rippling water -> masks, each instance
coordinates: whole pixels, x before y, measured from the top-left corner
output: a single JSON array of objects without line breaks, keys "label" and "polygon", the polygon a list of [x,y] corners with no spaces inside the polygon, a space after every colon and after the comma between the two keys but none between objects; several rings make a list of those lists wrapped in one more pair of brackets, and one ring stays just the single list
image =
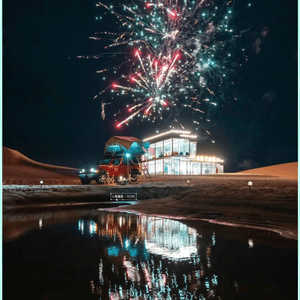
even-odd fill
[{"label": "rippling water", "polygon": [[94,209],[68,210],[57,209],[56,211],[18,212],[4,215],[3,220],[3,299],[91,299],[297,299],[297,241],[285,239],[276,234],[263,231],[217,226],[201,222],[184,223],[176,220],[121,213],[109,213]]}]

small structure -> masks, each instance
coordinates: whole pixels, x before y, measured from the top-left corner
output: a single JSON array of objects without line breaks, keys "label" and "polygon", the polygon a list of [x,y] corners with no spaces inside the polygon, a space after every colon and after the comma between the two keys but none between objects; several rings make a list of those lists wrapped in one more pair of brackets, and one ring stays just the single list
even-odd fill
[{"label": "small structure", "polygon": [[113,156],[111,157],[122,156],[128,153],[132,156],[139,156],[146,153],[150,143],[146,142],[144,142],[141,140],[134,137],[118,136],[113,136],[106,142],[104,152],[104,156]]},{"label": "small structure", "polygon": [[212,156],[197,155],[197,143],[198,135],[193,134],[189,131],[177,130],[171,130],[145,139],[142,141],[150,143],[147,154],[142,155],[142,161],[146,163],[150,174],[177,175],[200,175],[220,173],[224,173],[224,161],[219,158]]},{"label": "small structure", "polygon": [[78,175],[83,185],[84,184],[90,184],[93,179],[99,184],[107,183],[112,185],[115,181],[119,184],[126,184],[130,182],[136,182],[138,177],[143,171],[143,165],[140,161],[141,155],[146,153],[149,143],[145,142],[133,137],[114,136],[106,142],[104,152],[104,157],[100,159],[95,167],[88,170],[82,169]]}]

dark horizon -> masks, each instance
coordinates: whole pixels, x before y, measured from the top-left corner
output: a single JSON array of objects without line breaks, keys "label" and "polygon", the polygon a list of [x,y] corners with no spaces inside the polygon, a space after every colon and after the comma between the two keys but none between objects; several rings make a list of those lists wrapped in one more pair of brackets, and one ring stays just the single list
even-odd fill
[{"label": "dark horizon", "polygon": [[[24,0],[12,1],[4,0],[3,8],[3,146],[16,150],[36,161],[49,164],[79,168],[93,164],[102,156],[105,142],[113,135],[134,136],[141,139],[169,129],[175,123],[171,120],[160,125],[152,122],[131,122],[117,130],[113,115],[127,104],[124,99],[111,99],[110,94],[98,99],[93,98],[114,79],[111,73],[104,82],[103,75],[94,73],[105,65],[105,60],[79,59],[78,55],[93,55],[105,51],[103,42],[88,39],[103,25],[94,18],[99,14],[94,1],[30,1]],[[251,10],[240,12],[242,4],[236,0],[235,13],[241,12],[234,24],[241,29],[248,28],[247,34],[237,47],[244,46],[248,60],[238,72],[235,92],[239,101],[224,103],[217,108],[212,116],[212,121],[207,126],[211,135],[201,131],[198,143],[198,153],[210,153],[225,159],[225,172],[232,172],[271,165],[298,161],[298,97],[297,90],[298,86],[297,67],[298,63],[297,40],[298,35],[297,14],[297,1],[287,4],[282,0],[255,1],[251,1],[252,6]],[[101,119],[101,101],[114,103],[106,106],[106,120]],[[183,121],[185,129],[196,132],[188,115]],[[243,28],[238,22],[243,19]]]}]

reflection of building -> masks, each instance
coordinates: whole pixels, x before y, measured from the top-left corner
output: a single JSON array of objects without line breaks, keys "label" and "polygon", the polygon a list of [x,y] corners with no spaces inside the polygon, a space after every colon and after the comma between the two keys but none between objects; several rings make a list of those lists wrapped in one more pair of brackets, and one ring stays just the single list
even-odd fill
[{"label": "reflection of building", "polygon": [[147,231],[146,248],[149,253],[152,253],[157,255],[161,255],[170,259],[178,260],[189,259],[197,254],[197,233],[195,229],[191,228],[184,224],[180,222],[174,220],[168,219],[161,219],[148,217],[147,224],[148,222]]},{"label": "reflection of building", "polygon": [[219,158],[208,156],[197,156],[197,140],[198,136],[190,133],[189,131],[175,130],[170,130],[170,131],[158,134],[154,136],[145,139],[142,141],[151,143],[149,147],[147,155],[142,156],[142,160],[146,161],[150,175],[151,174],[182,175],[198,175],[205,174],[224,173],[224,161]]},{"label": "reflection of building", "polygon": [[205,239],[197,234],[196,230],[178,221],[167,219],[116,213],[100,213],[97,220],[79,220],[78,229],[82,234],[88,234],[92,237],[98,234],[102,249],[98,249],[101,254],[98,268],[99,272],[98,276],[93,278],[90,283],[92,293],[97,294],[100,299],[198,299],[215,298],[218,284],[218,277],[214,272],[210,260],[213,246],[215,242],[215,236],[209,236]]}]

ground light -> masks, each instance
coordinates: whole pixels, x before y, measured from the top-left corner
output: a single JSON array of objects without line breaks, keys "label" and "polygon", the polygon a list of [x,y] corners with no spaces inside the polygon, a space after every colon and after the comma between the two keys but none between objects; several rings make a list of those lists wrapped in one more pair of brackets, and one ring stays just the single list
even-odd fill
[{"label": "ground light", "polygon": [[249,190],[250,191],[253,184],[253,182],[251,181],[248,182]]},{"label": "ground light", "polygon": [[40,182],[41,187],[42,189],[43,183],[42,179]]}]

